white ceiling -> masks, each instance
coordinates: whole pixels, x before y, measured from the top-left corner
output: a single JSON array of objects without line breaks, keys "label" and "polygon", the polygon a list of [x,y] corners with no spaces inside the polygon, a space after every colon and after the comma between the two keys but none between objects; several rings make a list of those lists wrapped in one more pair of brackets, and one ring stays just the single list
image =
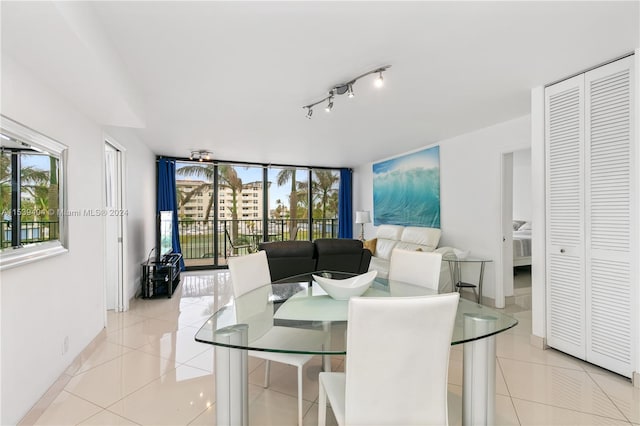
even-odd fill
[{"label": "white ceiling", "polygon": [[[191,149],[209,149],[220,159],[253,162],[331,166],[352,166],[376,160],[530,113],[529,88],[547,83],[634,50],[640,43],[638,1],[536,2],[157,2],[1,2],[2,51],[60,93],[100,123],[135,128],[141,139],[157,154],[187,157]],[[385,75],[385,88],[374,89],[371,77],[357,81],[353,100],[341,95],[330,115],[317,107],[311,120],[307,120],[302,106],[323,98],[331,87],[386,63],[393,66]]]}]

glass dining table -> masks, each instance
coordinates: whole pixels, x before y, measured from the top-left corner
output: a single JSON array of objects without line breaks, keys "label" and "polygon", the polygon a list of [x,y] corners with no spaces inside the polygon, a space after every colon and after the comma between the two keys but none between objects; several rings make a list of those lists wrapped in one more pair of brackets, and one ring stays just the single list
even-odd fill
[{"label": "glass dining table", "polygon": [[[348,300],[334,300],[314,281],[313,274],[303,274],[274,282],[257,288],[231,301],[211,316],[196,333],[194,340],[215,345],[216,416],[218,425],[248,425],[248,381],[247,350],[286,353],[324,355],[324,371],[330,370],[329,356],[334,355],[346,355],[346,337]],[[495,401],[495,366],[496,352],[495,335],[517,325],[517,320],[496,310],[460,298],[451,341],[452,345],[464,344],[462,415],[462,425],[494,425]],[[393,280],[375,279],[371,286],[361,297],[416,297],[436,294],[434,290]],[[315,273],[337,279],[349,278],[355,275],[332,271],[319,271]],[[384,346],[384,335],[380,335],[381,343]]]}]

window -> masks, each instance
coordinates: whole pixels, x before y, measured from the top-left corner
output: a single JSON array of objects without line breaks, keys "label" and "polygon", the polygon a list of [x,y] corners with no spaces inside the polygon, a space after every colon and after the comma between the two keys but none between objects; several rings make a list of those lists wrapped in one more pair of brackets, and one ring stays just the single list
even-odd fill
[{"label": "window", "polygon": [[65,210],[64,161],[67,147],[4,116],[0,117],[0,269],[16,266],[42,258],[66,252],[66,228],[68,215],[81,215],[82,213]]}]

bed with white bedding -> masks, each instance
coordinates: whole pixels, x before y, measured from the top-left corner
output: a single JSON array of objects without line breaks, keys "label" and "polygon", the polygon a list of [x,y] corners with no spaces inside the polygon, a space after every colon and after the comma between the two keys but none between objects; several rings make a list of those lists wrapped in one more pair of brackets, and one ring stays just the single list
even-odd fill
[{"label": "bed with white bedding", "polygon": [[524,221],[514,221],[513,242],[513,266],[522,266],[531,265],[531,223]]}]

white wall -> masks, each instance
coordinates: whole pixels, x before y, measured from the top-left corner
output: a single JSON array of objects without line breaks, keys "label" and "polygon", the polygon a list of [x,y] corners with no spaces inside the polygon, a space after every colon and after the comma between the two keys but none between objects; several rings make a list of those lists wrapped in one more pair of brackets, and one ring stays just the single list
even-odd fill
[{"label": "white wall", "polygon": [[[501,219],[501,161],[503,153],[530,148],[530,116],[519,118],[450,139],[439,141],[440,148],[441,198],[441,224],[442,234],[440,246],[451,246],[471,250],[472,255],[485,256],[494,260],[485,271],[483,294],[494,299],[496,292],[496,282],[502,284],[501,267],[501,246],[502,242]],[[354,210],[366,210],[373,211],[372,175],[372,162],[354,168]],[[376,228],[369,224],[365,228],[365,238],[374,238]],[[419,149],[436,145],[432,143]]]},{"label": "white wall", "polygon": [[520,150],[513,153],[513,219],[531,221],[532,210],[531,161],[531,149]]},{"label": "white wall", "polygon": [[[80,352],[104,328],[104,218],[78,216],[68,218],[69,238],[68,253],[4,271],[1,277],[1,366],[1,413],[0,424],[16,424]],[[67,178],[68,210],[101,209],[103,204],[103,129],[72,106],[62,96],[48,89],[7,56],[2,55],[1,104],[3,114],[68,146]],[[129,236],[144,242],[133,241],[126,259],[131,267],[126,280],[135,279],[133,268],[145,255],[141,250],[153,245],[154,205],[149,194],[154,192],[154,156],[150,151],[123,132],[119,141],[128,151],[128,172],[137,181],[129,180],[127,199],[132,215],[129,219]],[[63,341],[68,336],[70,349],[63,355]],[[142,222],[147,217],[151,225]]]}]

